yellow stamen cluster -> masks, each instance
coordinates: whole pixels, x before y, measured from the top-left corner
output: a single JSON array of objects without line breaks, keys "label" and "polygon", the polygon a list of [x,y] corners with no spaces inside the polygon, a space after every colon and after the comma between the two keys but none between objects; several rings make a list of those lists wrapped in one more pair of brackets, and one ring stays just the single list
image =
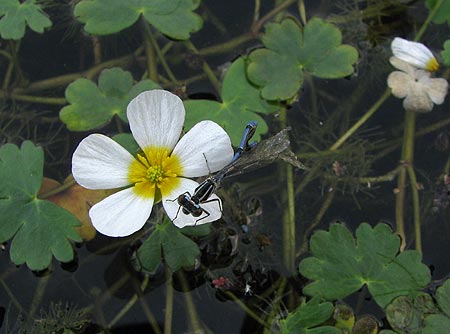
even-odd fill
[{"label": "yellow stamen cluster", "polygon": [[163,193],[169,193],[179,185],[180,179],[176,176],[181,175],[182,168],[179,159],[175,156],[170,154],[169,150],[163,148],[151,147],[144,150],[144,152],[138,154],[135,161],[132,162],[129,168],[129,180],[134,186],[135,193],[143,197],[159,198]]}]

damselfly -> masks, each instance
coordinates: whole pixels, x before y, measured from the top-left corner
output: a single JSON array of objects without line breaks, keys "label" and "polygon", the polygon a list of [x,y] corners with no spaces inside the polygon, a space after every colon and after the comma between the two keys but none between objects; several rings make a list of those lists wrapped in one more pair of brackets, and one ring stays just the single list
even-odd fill
[{"label": "damselfly", "polygon": [[179,207],[175,219],[177,219],[180,209],[185,216],[190,214],[194,217],[199,217],[206,214],[195,222],[197,223],[211,215],[202,205],[208,203],[217,202],[220,210],[222,210],[220,199],[216,197],[211,199],[211,196],[225,177],[237,175],[265,166],[280,158],[297,167],[303,169],[304,167],[296,158],[289,148],[290,144],[287,133],[290,129],[286,128],[275,135],[258,143],[255,142],[249,143],[256,130],[257,122],[250,122],[246,127],[239,146],[231,162],[220,171],[204,180],[194,191],[193,194],[186,192],[180,195],[176,199],[167,201],[177,201]]},{"label": "damselfly", "polygon": [[175,219],[177,218],[181,208],[182,213],[186,215],[190,214],[194,217],[199,217],[204,213],[204,217],[198,219],[196,223],[201,220],[207,218],[210,214],[201,204],[213,202],[217,202],[220,207],[220,200],[217,198],[209,199],[222,180],[233,167],[241,156],[243,152],[250,150],[257,144],[256,142],[250,143],[249,142],[256,130],[257,124],[256,122],[249,122],[244,131],[240,144],[233,157],[232,161],[218,172],[204,180],[194,191],[192,195],[188,192],[183,193],[173,200],[167,200],[170,201],[178,201],[179,207]]}]

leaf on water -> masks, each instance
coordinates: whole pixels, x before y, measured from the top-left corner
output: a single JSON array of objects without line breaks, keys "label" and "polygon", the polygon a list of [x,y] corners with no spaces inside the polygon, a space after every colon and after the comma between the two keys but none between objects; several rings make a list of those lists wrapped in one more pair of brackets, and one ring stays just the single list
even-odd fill
[{"label": "leaf on water", "polygon": [[35,0],[28,0],[24,1],[14,0],[0,0],[0,36],[4,39],[9,39],[20,40],[25,34],[25,29],[27,25],[34,31],[38,33],[43,33],[44,29],[50,27],[52,23]]},{"label": "leaf on water", "polygon": [[142,268],[147,271],[152,272],[156,269],[160,262],[164,259],[168,267],[174,272],[183,267],[189,267],[195,265],[195,259],[201,254],[197,244],[185,235],[205,235],[209,234],[209,226],[192,227],[180,229],[174,226],[171,220],[167,219],[161,224],[156,224],[155,229],[145,242],[141,245],[137,252],[137,259]]},{"label": "leaf on water", "polygon": [[342,332],[338,329],[331,326],[319,326],[330,318],[334,309],[333,304],[329,302],[320,302],[320,298],[314,298],[306,303],[302,303],[296,310],[288,315],[286,319],[280,320],[280,334],[305,334],[309,333],[326,334],[338,334]]},{"label": "leaf on water", "polygon": [[99,77],[99,82],[97,87],[92,81],[82,78],[77,80],[69,85],[65,92],[66,98],[70,104],[61,109],[60,114],[60,118],[67,126],[70,131],[85,131],[94,129],[102,126],[109,122],[114,115],[118,115],[124,122],[128,122],[126,116],[126,108],[130,101],[140,93],[149,90],[159,88],[157,84],[150,80],[144,80],[139,82],[133,86],[133,79],[130,72],[124,71],[120,68],[104,69]]},{"label": "leaf on water", "polygon": [[246,76],[245,69],[245,59],[239,58],[231,65],[226,74],[223,82],[222,91],[222,102],[207,100],[192,100],[184,101],[186,112],[186,120],[185,124],[188,129],[201,120],[208,119],[215,121],[225,129],[231,138],[233,145],[237,146],[239,144],[243,130],[248,122],[253,121],[258,121],[258,127],[253,139],[260,140],[260,135],[267,132],[268,128],[266,123],[262,117],[257,114],[268,114],[276,111],[280,108],[279,106],[268,102],[261,98],[259,89],[249,82]]},{"label": "leaf on water", "polygon": [[198,31],[202,26],[202,20],[200,16],[193,12],[198,6],[200,2],[189,0],[155,0],[151,1],[143,0],[81,0],[75,7],[74,14],[81,22],[85,23],[85,30],[92,34],[105,35],[115,33],[125,29],[132,25],[138,20],[141,15],[152,25],[162,33],[174,39],[183,40],[189,39],[191,33]]},{"label": "leaf on water", "polygon": [[[51,196],[45,199],[65,209],[71,213],[80,221],[81,225],[76,229],[84,241],[92,240],[96,235],[96,231],[92,224],[89,215],[89,211],[92,206],[113,193],[114,193],[114,190],[92,190],[84,188],[75,183],[67,189],[55,195]],[[42,185],[38,195],[43,194],[61,186],[61,184],[54,180],[44,177]],[[70,178],[63,183],[67,183],[74,179]]]},{"label": "leaf on water", "polygon": [[318,18],[312,18],[302,30],[294,19],[288,18],[279,23],[268,24],[263,39],[264,48],[255,50],[249,55],[250,63],[248,67],[248,76],[251,82],[262,87],[261,96],[268,100],[285,100],[292,99],[302,87],[304,70],[317,77],[333,79],[345,77],[353,73],[353,65],[359,57],[356,49],[349,45],[342,45],[342,36],[340,31],[337,27]]},{"label": "leaf on water", "polygon": [[52,255],[59,261],[68,262],[73,259],[73,249],[70,241],[82,241],[75,229],[79,224],[76,218],[67,211],[48,201],[36,199],[42,182],[43,164],[43,150],[35,146],[29,141],[25,141],[20,148],[11,144],[6,144],[0,148],[0,243],[13,239],[11,244],[10,253],[11,260],[17,265],[25,263],[31,270],[42,270],[48,267],[51,261]]},{"label": "leaf on water", "polygon": [[387,224],[378,224],[373,228],[366,223],[362,223],[356,230],[356,241],[350,231],[342,224],[333,224],[328,231],[318,231],[311,237],[310,246],[312,256],[303,260],[299,267],[300,274],[313,281],[303,289],[305,294],[313,296],[319,295],[328,300],[334,300],[343,298],[357,291],[365,284],[375,300],[380,306],[384,307],[397,296],[405,295],[413,298],[430,282],[430,273],[428,267],[421,262],[421,255],[416,251],[410,249],[399,254],[400,239]]}]

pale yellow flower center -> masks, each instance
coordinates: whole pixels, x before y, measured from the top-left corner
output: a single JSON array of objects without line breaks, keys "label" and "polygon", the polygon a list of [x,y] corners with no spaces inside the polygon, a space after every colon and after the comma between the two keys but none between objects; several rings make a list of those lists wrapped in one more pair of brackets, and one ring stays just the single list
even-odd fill
[{"label": "pale yellow flower center", "polygon": [[439,68],[439,64],[435,57],[431,57],[433,58],[430,58],[426,65],[426,70],[432,72],[437,71]]},{"label": "pale yellow flower center", "polygon": [[154,198],[156,202],[163,196],[170,193],[179,186],[180,180],[179,175],[182,175],[182,167],[178,157],[170,153],[169,149],[158,147],[150,147],[145,149],[142,153],[137,154],[137,159],[132,162],[129,167],[128,177],[130,181],[134,186],[133,190],[138,196],[149,198]]}]

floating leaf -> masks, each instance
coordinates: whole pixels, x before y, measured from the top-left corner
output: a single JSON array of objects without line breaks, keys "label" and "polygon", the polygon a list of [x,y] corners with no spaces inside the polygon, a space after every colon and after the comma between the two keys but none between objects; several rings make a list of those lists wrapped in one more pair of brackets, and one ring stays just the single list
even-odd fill
[{"label": "floating leaf", "polygon": [[100,74],[98,87],[91,81],[83,78],[75,81],[68,86],[65,93],[67,99],[70,105],[63,108],[60,112],[60,118],[67,126],[69,130],[76,131],[85,131],[100,127],[110,121],[113,116],[118,115],[125,122],[127,122],[126,113],[126,108],[129,102],[140,93],[144,91],[154,89],[160,87],[151,80],[144,80],[139,82],[133,86],[133,79],[130,73],[118,68],[111,69],[106,69]]},{"label": "floating leaf", "polygon": [[17,40],[22,38],[25,33],[25,28],[27,24],[34,32],[42,33],[44,29],[50,27],[52,23],[35,0],[27,0],[21,3],[19,0],[0,0],[0,34],[3,39],[13,39]]},{"label": "floating leaf", "polygon": [[206,100],[192,100],[184,101],[186,112],[186,127],[189,128],[201,120],[208,119],[215,121],[225,129],[232,139],[232,143],[236,146],[239,144],[244,128],[249,121],[256,120],[258,125],[254,139],[259,140],[261,134],[266,133],[268,128],[266,123],[257,113],[266,114],[279,110],[279,106],[269,103],[261,98],[259,89],[249,82],[245,73],[245,60],[239,57],[229,68],[224,79],[222,89],[222,103],[216,101]]},{"label": "floating leaf", "polygon": [[137,259],[144,270],[153,272],[159,264],[163,258],[170,269],[174,272],[183,267],[193,266],[196,258],[200,255],[200,251],[196,243],[183,234],[191,235],[195,234],[205,235],[209,233],[209,227],[193,227],[180,229],[174,226],[171,220],[167,219],[161,224],[156,224],[155,229],[149,237],[141,246],[137,252]]},{"label": "floating leaf", "polygon": [[[84,188],[75,183],[66,189],[54,195],[50,196],[46,199],[65,209],[71,213],[80,221],[81,225],[76,228],[82,239],[87,241],[92,239],[96,236],[96,231],[92,224],[89,215],[89,211],[92,206],[113,193],[114,193],[114,190],[92,190]],[[48,178],[44,178],[39,194],[40,195],[52,191],[52,190],[61,186],[59,182]],[[64,184],[70,183],[74,179],[71,177],[65,180]]]},{"label": "floating leaf", "polygon": [[354,70],[352,65],[356,62],[358,55],[356,49],[349,45],[342,45],[342,36],[340,30],[335,26],[317,18],[311,19],[302,31],[294,19],[287,18],[280,23],[268,24],[263,39],[265,47],[254,51],[249,55],[250,63],[248,67],[248,78],[257,85],[262,87],[262,97],[268,100],[287,100],[295,96],[302,86],[303,82],[303,69],[318,78],[341,78],[352,74]]},{"label": "floating leaf", "polygon": [[450,40],[446,40],[444,44],[444,49],[445,50],[441,51],[441,58],[442,58],[444,63],[446,66],[450,66]]},{"label": "floating leaf", "polygon": [[423,334],[447,334],[449,330],[450,326],[450,279],[447,279],[443,285],[437,289],[436,296],[437,303],[444,314],[434,314],[430,315],[425,318],[425,326]]},{"label": "floating leaf", "polygon": [[82,241],[75,229],[79,224],[76,218],[65,210],[48,201],[36,199],[41,185],[43,168],[43,149],[34,146],[30,141],[25,141],[20,148],[11,144],[7,144],[0,148],[0,244],[14,237],[10,250],[10,257],[17,266],[26,262],[31,270],[42,270],[49,266],[53,254],[59,261],[66,262],[73,260],[73,249],[69,240]]},{"label": "floating leaf", "polygon": [[299,271],[303,275],[313,281],[303,289],[306,295],[318,295],[329,300],[334,300],[343,298],[358,290],[365,284],[375,300],[380,306],[384,307],[397,296],[404,295],[414,297],[430,281],[430,275],[428,267],[421,263],[421,255],[416,251],[410,250],[399,253],[400,240],[397,235],[393,234],[389,226],[385,224],[379,224],[372,229],[369,224],[363,223],[356,230],[356,243],[351,233],[343,224],[332,224],[329,231],[318,231],[312,236],[310,245],[313,256],[305,259],[300,263]]},{"label": "floating leaf", "polygon": [[[450,24],[450,0],[443,0],[439,8],[434,14],[432,17],[432,20],[434,23],[441,24],[447,21],[448,24]],[[436,5],[439,1],[437,0],[426,0],[425,5],[426,3],[426,6],[430,11],[434,9]]]},{"label": "floating leaf", "polygon": [[286,319],[280,320],[280,330],[281,334],[341,334],[340,330],[334,327],[328,326],[319,326],[329,319],[333,312],[333,304],[326,302],[322,303],[319,298],[312,298],[309,302],[301,304],[296,310],[288,315]]},{"label": "floating leaf", "polygon": [[191,33],[198,31],[202,25],[201,17],[193,12],[198,6],[199,2],[190,0],[129,0],[125,1],[121,0],[81,0],[75,7],[74,14],[81,22],[85,23],[85,29],[88,33],[103,35],[115,33],[127,28],[136,22],[141,15],[151,24],[162,33],[172,38],[182,40],[188,39]]}]

